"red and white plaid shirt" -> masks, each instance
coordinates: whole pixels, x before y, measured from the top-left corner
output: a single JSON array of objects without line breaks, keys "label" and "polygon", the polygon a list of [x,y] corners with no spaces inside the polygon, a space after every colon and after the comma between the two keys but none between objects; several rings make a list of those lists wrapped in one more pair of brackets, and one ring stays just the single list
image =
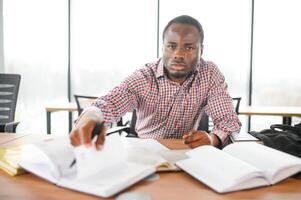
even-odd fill
[{"label": "red and white plaid shirt", "polygon": [[240,128],[240,122],[233,107],[232,100],[228,93],[224,77],[214,63],[202,60],[195,70],[185,81],[182,85],[168,79],[164,73],[163,63],[160,58],[157,62],[147,64],[144,68],[138,70],[130,76],[106,95],[98,98],[92,105],[98,107],[101,111],[102,115],[107,123],[117,122],[125,114],[130,110],[136,109],[137,114],[136,130],[140,138],[182,138],[183,133],[190,131],[194,127],[197,122],[202,109],[213,119],[214,126],[210,133],[216,134],[224,143],[228,136],[232,132],[239,132]]}]

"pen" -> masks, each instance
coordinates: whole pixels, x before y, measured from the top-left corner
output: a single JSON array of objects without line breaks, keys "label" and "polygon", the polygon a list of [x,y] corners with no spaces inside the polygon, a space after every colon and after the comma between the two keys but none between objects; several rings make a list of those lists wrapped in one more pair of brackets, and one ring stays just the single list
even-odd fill
[{"label": "pen", "polygon": [[[91,136],[91,140],[93,140],[93,138],[97,135],[99,135],[101,129],[104,124],[104,121],[101,122],[99,123],[100,122],[96,123],[96,124],[92,132]],[[70,165],[69,168],[70,168],[76,164],[76,160],[74,157],[74,159]]]},{"label": "pen", "polygon": [[[193,130],[197,130],[198,128],[198,126],[200,122],[203,115],[202,114],[204,111],[204,109],[205,108],[201,109],[200,114],[199,114],[197,119],[193,127]],[[184,144],[188,144],[192,141],[193,137],[193,133],[191,130],[188,134],[188,139],[187,137],[184,141]]]}]

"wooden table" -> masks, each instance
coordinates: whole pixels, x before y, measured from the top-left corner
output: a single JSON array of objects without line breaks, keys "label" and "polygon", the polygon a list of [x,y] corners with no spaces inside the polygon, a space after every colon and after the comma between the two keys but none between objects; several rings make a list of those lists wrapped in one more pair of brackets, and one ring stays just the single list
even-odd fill
[{"label": "wooden table", "polygon": [[251,106],[247,107],[243,107],[239,108],[239,114],[244,115],[252,116],[253,115],[257,115],[278,116],[282,116],[283,118],[283,124],[291,124],[291,118],[295,116],[296,117],[301,117],[301,107],[297,107],[279,106]]},{"label": "wooden table", "polygon": [[[290,178],[283,181],[273,186],[224,194],[218,194],[200,182],[183,172],[166,172],[164,173],[160,173],[160,179],[152,181],[142,181],[127,189],[124,191],[127,192],[132,191],[145,193],[151,196],[152,200],[197,200],[201,199],[216,200],[239,200],[243,199],[248,200],[299,200],[301,196],[301,180]],[[30,174],[26,174],[21,176],[12,177],[0,171],[0,199],[11,199],[9,200],[20,199],[33,200],[48,199],[57,200],[55,199],[72,200],[90,200],[103,199],[59,187]],[[37,140],[35,135],[26,135],[16,139],[12,133],[12,140],[9,140],[9,136],[6,134],[0,134],[0,146],[12,146],[28,142],[31,140]],[[161,143],[169,147],[180,148],[184,147],[181,140],[160,140]],[[114,199],[117,197],[115,196],[108,199]]]},{"label": "wooden table", "polygon": [[[239,110],[239,114],[241,115],[254,116],[252,115],[267,116],[281,116],[283,119],[283,124],[287,124],[290,125],[292,120],[292,117],[301,117],[301,107],[276,106],[249,106],[245,107],[240,107]],[[47,117],[46,116],[47,126],[47,134],[51,134],[51,113],[54,112],[63,111],[67,111],[69,114],[69,131],[71,131],[73,123],[72,120],[72,112],[73,112],[77,111],[77,107],[75,103],[71,102],[73,103],[50,104],[45,106]]]},{"label": "wooden table", "polygon": [[[46,114],[46,118],[47,134],[51,134],[51,113],[55,112],[64,111],[69,113],[69,120],[68,118],[69,124],[69,133],[72,129],[73,125],[72,113],[78,111],[76,103],[72,102],[66,102],[66,103],[48,104],[45,106]],[[121,120],[117,123],[119,126],[123,126],[122,117]],[[133,111],[128,111],[131,112]]]},{"label": "wooden table", "polygon": [[72,113],[78,110],[77,109],[76,103],[72,102],[68,102],[70,103],[51,104],[49,104],[45,106],[46,114],[46,118],[47,134],[51,134],[51,113],[54,112],[63,111],[67,111],[69,115],[69,132],[71,131],[73,126]]},{"label": "wooden table", "polygon": [[[240,115],[255,116],[255,115],[260,116],[281,116],[283,121],[282,123],[287,125],[291,125],[292,121],[292,117],[301,117],[301,107],[280,106],[279,106],[249,106],[245,107],[240,107],[239,109],[239,113]],[[249,117],[248,130],[249,132],[250,130],[250,119]]]}]

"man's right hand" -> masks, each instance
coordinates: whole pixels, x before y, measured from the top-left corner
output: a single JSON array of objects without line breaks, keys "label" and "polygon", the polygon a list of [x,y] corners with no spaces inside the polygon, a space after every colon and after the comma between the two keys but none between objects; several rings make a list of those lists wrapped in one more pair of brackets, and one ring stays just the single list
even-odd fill
[{"label": "man's right hand", "polygon": [[[97,123],[103,121],[103,118],[100,118],[98,113],[97,113],[93,110],[88,110],[82,114],[79,118],[71,132],[70,135],[71,144],[74,146],[84,145],[88,146],[92,146],[92,133]],[[107,130],[106,125],[103,125],[97,137],[96,144],[95,144],[97,149],[101,149],[105,139],[106,131]]]}]

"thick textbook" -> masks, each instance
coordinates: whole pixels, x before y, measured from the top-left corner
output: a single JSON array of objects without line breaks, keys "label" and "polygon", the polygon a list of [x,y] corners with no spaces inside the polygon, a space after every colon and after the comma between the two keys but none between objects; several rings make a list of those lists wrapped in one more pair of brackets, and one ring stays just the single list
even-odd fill
[{"label": "thick textbook", "polygon": [[[123,144],[120,139],[118,134],[106,137],[105,143],[102,150],[97,152],[95,148],[86,148],[83,146],[73,149],[68,138],[55,139],[44,141],[37,143],[22,146],[22,157],[19,165],[30,172],[59,186],[101,197],[109,197],[117,193],[139,181],[156,171],[156,167],[153,165],[140,163],[128,160]],[[75,157],[77,161],[75,166],[69,167]]]},{"label": "thick textbook", "polygon": [[21,149],[18,147],[9,147],[7,148],[0,148],[0,169],[1,169],[10,175],[15,176],[20,175],[25,173],[25,172],[18,164],[21,154]]},{"label": "thick textbook", "polygon": [[186,152],[189,158],[177,162],[176,164],[182,169],[192,176],[205,184],[217,192],[221,193],[247,189],[264,186],[272,185],[281,181],[301,171],[301,159],[291,155],[254,142],[241,142],[228,145],[222,151],[212,146],[202,146]]}]

